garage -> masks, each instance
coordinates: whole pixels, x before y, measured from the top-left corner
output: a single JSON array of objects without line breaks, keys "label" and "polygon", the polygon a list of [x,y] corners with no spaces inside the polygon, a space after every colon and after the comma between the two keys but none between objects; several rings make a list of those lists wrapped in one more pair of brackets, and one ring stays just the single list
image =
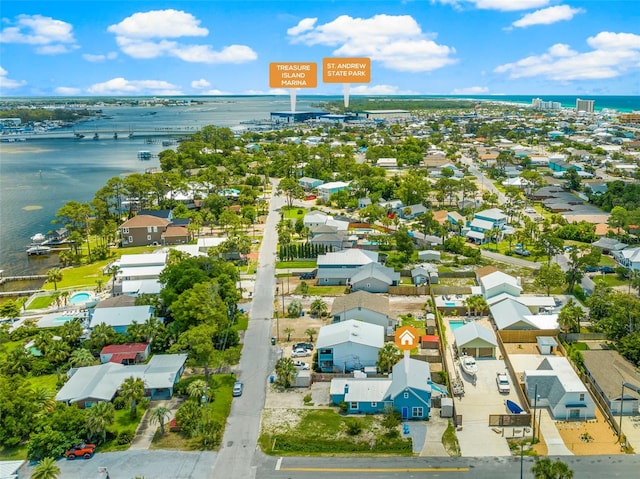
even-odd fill
[{"label": "garage", "polygon": [[453,331],[457,351],[459,355],[464,354],[470,355],[479,358],[496,358],[497,340],[493,331],[482,326],[473,321],[471,321]]}]

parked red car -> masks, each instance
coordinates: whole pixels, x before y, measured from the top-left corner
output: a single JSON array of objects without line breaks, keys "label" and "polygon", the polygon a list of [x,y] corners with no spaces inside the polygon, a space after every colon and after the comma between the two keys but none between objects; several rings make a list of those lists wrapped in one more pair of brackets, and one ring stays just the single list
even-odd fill
[{"label": "parked red car", "polygon": [[82,457],[88,459],[92,457],[95,451],[96,445],[94,444],[88,444],[82,443],[72,447],[65,452],[65,457],[66,456],[68,460],[73,460],[78,457]]}]

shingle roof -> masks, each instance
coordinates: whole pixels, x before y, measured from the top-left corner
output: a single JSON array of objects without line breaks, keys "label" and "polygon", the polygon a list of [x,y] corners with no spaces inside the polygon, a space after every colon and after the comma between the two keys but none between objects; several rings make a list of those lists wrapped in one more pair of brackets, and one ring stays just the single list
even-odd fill
[{"label": "shingle roof", "polygon": [[364,291],[358,291],[342,296],[336,297],[332,305],[331,312],[331,316],[359,307],[385,315],[389,315],[389,299],[387,295],[375,294]]},{"label": "shingle roof", "polygon": [[584,360],[584,366],[599,386],[611,400],[620,396],[622,382],[628,382],[640,386],[640,373],[634,365],[623,357],[616,351],[609,350],[589,350],[581,352]]},{"label": "shingle roof", "polygon": [[158,226],[163,227],[171,223],[166,219],[148,215],[137,215],[121,224],[119,228],[140,228],[150,226]]}]

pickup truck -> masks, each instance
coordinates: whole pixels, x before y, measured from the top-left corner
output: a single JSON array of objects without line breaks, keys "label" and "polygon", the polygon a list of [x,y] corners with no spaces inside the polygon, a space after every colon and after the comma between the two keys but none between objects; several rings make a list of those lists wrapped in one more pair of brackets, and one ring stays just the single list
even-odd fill
[{"label": "pickup truck", "polygon": [[498,389],[500,393],[509,393],[510,391],[510,386],[509,379],[507,374],[503,372],[497,372],[496,381]]}]

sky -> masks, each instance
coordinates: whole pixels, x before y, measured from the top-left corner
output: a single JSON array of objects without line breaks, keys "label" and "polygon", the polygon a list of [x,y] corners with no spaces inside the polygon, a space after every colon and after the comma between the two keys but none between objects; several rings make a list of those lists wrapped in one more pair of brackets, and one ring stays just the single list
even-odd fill
[{"label": "sky", "polygon": [[343,84],[322,82],[322,58],[339,57],[370,58],[371,81],[349,85],[351,95],[640,95],[640,1],[636,0],[179,0],[90,0],[60,1],[2,0],[0,32],[0,96],[88,96],[243,95],[288,94],[289,90],[270,89],[269,64],[277,62],[313,62],[318,64],[318,86],[298,90],[297,95],[342,95]]}]

